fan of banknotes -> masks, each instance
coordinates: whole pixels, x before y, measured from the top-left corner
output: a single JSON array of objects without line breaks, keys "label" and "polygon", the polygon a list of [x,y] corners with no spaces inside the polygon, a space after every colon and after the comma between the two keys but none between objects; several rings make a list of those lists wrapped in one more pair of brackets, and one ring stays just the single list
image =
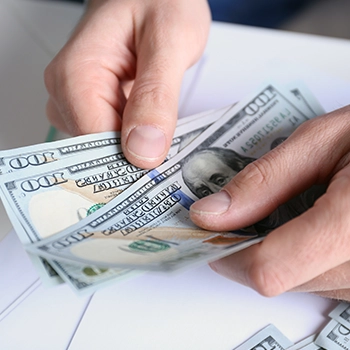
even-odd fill
[{"label": "fan of banknotes", "polygon": [[44,282],[48,285],[65,282],[78,293],[90,293],[110,283],[149,271],[169,272],[191,267],[221,258],[261,241],[270,231],[308,208],[306,203],[313,202],[322,192],[324,188],[311,188],[292,202],[284,204],[268,217],[252,226],[233,232],[211,232],[203,230],[193,224],[189,217],[189,208],[193,202],[218,190],[247,165],[281,143],[302,123],[324,112],[321,106],[306,87],[302,84],[295,84],[292,89],[279,87],[269,82],[240,102],[218,110],[210,111],[179,120],[167,160],[156,169],[146,170],[135,167],[127,161],[121,150],[119,132],[110,132],[87,135],[0,152],[0,178],[1,198],[15,230]]},{"label": "fan of banknotes", "polygon": [[346,303],[341,303],[328,315],[332,318],[319,334],[315,334],[295,344],[294,344],[281,332],[273,325],[269,325],[242,344],[233,350],[258,350],[263,349],[267,350],[271,349],[286,350],[340,350],[350,350],[350,304]]}]

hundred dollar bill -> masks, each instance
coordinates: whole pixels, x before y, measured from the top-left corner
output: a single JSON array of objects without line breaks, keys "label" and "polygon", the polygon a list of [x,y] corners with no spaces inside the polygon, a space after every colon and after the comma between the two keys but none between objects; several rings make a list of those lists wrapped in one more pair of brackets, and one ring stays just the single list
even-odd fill
[{"label": "hundred dollar bill", "polygon": [[217,259],[244,248],[259,241],[270,231],[309,208],[317,197],[324,193],[324,188],[312,189],[281,206],[267,218],[248,228],[228,233],[202,231],[192,223],[189,217],[189,207],[196,200],[217,191],[244,167],[285,140],[300,124],[309,119],[288,96],[290,94],[272,85],[268,85],[226,112],[218,121],[208,128],[177,155],[156,169],[151,171],[119,195],[118,200],[110,202],[98,211],[75,225],[40,242],[28,245],[27,249],[36,254],[56,260],[72,261],[79,264],[165,271],[183,268],[187,266]]},{"label": "hundred dollar bill", "polygon": [[325,349],[315,344],[314,342],[317,336],[318,335],[314,334],[299,342],[292,346],[287,348],[287,350],[325,350]]},{"label": "hundred dollar bill", "polygon": [[95,134],[85,135],[58,141],[13,149],[0,151],[0,174],[3,174],[15,172],[26,169],[36,169],[45,164],[55,162],[70,157],[84,154],[92,150],[100,149],[102,150],[110,146],[120,146],[120,137],[119,132],[106,132]]},{"label": "hundred dollar bill", "polygon": [[233,350],[258,350],[262,349],[267,350],[283,350],[290,349],[288,348],[294,344],[290,340],[273,325],[271,324],[266,327],[242,344]]},{"label": "hundred dollar bill", "polygon": [[[23,171],[19,174],[7,174],[2,176],[1,189],[5,198],[4,204],[8,212],[14,213],[18,221],[12,218],[12,223],[19,234],[22,242],[33,242],[49,236],[64,229],[76,223],[116,196],[125,188],[142,176],[147,171],[132,166],[127,162],[122,152],[115,153],[115,149],[110,147],[102,152],[97,151],[83,155],[78,158],[68,158],[65,162],[61,162],[59,167],[55,164],[48,164],[35,172],[31,169]],[[21,236],[24,231],[26,237]]]},{"label": "hundred dollar bill", "polygon": [[332,349],[337,350],[335,349],[350,350],[350,329],[335,320],[331,320],[316,338],[315,343],[316,344],[321,347],[328,350]]},{"label": "hundred dollar bill", "polygon": [[348,303],[342,302],[331,312],[330,312],[329,316],[336,321],[340,323],[350,329],[350,304]]},{"label": "hundred dollar bill", "polygon": [[[101,150],[111,146],[120,146],[120,138],[119,133],[113,132],[107,132],[105,133],[93,134],[71,138],[68,140],[63,140],[50,143],[44,143],[36,145],[24,147],[8,150],[0,151],[0,174],[13,173],[17,173],[23,170],[31,169],[36,170],[43,165],[59,161],[67,158],[81,155],[93,150],[99,149]],[[45,285],[53,285],[62,283],[61,279],[47,261],[37,257],[30,255],[31,260],[38,272]],[[19,235],[23,236],[23,229],[18,225],[14,225]],[[13,224],[14,215],[9,214],[10,218]]]}]

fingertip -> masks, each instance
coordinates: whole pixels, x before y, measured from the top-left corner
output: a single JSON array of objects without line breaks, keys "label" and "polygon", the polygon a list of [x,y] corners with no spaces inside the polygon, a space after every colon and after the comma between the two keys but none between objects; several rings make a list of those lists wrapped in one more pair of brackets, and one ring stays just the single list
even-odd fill
[{"label": "fingertip", "polygon": [[218,192],[207,197],[201,199],[193,204],[191,208],[194,212],[202,214],[220,215],[226,212],[230,208],[232,200],[230,194],[224,190]]},{"label": "fingertip", "polygon": [[123,148],[124,154],[131,163],[142,168],[153,168],[161,164],[164,160],[167,154],[168,146],[167,136],[163,130],[153,125],[139,125],[132,129],[129,133]]},{"label": "fingertip", "polygon": [[237,209],[232,205],[234,201],[229,193],[225,189],[194,202],[190,208],[190,217],[193,222],[199,226],[208,230],[230,230],[240,228],[238,225],[242,223],[237,220]]}]

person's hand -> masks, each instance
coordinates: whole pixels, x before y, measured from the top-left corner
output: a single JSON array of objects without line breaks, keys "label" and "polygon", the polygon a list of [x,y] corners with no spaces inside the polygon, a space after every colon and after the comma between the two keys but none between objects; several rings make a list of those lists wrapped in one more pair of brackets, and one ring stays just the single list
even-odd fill
[{"label": "person's hand", "polygon": [[122,147],[127,159],[135,165],[145,168],[155,167],[163,161],[169,149],[176,124],[179,94],[184,71],[199,59],[205,47],[210,24],[210,12],[206,0],[90,0],[87,10],[68,42],[46,69],[45,74],[45,82],[50,96],[47,106],[47,114],[51,123],[59,129],[73,135],[121,129]]},{"label": "person's hand", "polygon": [[350,301],[350,118],[350,106],[304,123],[282,144],[246,167],[220,192],[202,199],[193,204],[191,208],[191,218],[197,225],[210,230],[233,230],[248,226],[264,218],[272,212],[282,203],[307,189],[314,184],[328,184],[327,191],[315,202],[314,206],[299,216],[269,233],[263,242],[210,264],[213,270],[226,277],[251,287],[266,296],[274,296],[289,290],[298,291],[314,292],[323,296]]}]

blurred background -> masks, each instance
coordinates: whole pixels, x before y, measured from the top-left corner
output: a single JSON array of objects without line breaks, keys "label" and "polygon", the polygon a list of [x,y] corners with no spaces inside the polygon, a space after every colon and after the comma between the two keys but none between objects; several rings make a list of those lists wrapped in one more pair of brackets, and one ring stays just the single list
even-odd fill
[{"label": "blurred background", "polygon": [[[212,11],[213,20],[269,28],[277,28],[292,31],[327,36],[350,39],[350,0],[210,0],[208,1]],[[83,0],[64,0],[66,1],[83,2]],[[60,0],[43,0],[46,1],[62,1]]]}]

